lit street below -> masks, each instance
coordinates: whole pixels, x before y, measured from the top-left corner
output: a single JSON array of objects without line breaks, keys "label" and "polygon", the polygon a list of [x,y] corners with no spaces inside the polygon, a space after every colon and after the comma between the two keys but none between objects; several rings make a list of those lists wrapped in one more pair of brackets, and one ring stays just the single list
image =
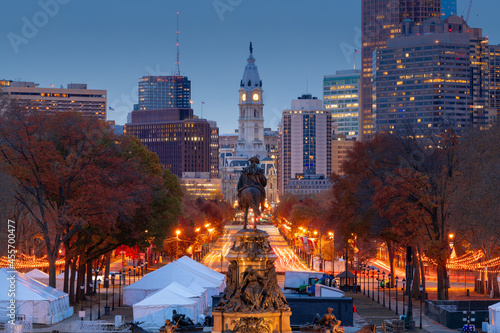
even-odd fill
[{"label": "lit street below", "polygon": [[[268,233],[271,247],[278,257],[275,263],[275,267],[277,272],[304,270],[311,270],[306,266],[304,265],[293,251],[288,245],[278,230],[274,225],[258,225],[258,229],[262,230]],[[227,225],[224,229],[224,234],[214,241],[213,245],[210,246],[210,251],[201,263],[212,269],[221,272],[227,272],[228,263],[224,258],[227,254],[232,246],[235,239],[234,234],[239,230],[243,228],[243,225]]]}]

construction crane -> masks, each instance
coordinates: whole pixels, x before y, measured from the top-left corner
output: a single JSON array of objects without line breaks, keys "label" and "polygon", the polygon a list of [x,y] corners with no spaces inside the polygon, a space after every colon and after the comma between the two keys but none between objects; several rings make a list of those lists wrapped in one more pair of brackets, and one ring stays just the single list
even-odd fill
[{"label": "construction crane", "polygon": [[472,0],[469,0],[469,4],[467,13],[465,21],[467,24],[469,19],[472,3]]}]

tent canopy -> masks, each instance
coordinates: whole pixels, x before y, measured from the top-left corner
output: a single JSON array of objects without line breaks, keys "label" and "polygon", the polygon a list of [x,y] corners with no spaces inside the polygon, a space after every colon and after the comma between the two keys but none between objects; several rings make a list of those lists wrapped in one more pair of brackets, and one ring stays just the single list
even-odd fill
[{"label": "tent canopy", "polygon": [[[194,282],[207,290],[208,297],[219,294],[221,288],[224,282],[220,280],[205,274],[193,267],[188,267],[185,263],[179,263],[175,261],[165,266],[146,275],[138,281],[124,288],[124,304],[128,305],[132,305],[143,300],[148,296],[166,287],[171,283],[176,282],[187,287],[190,283]],[[212,299],[208,299],[209,306]]]},{"label": "tent canopy", "polygon": [[[34,323],[50,324],[54,324],[73,315],[73,308],[69,306],[69,299],[67,294],[48,286],[12,269],[6,268],[0,269],[0,290],[9,290],[11,282],[15,282],[15,298],[16,314],[23,316]],[[7,314],[8,306],[11,300],[8,292],[0,293],[0,316],[2,321],[8,320]]]},{"label": "tent canopy", "polygon": [[195,300],[186,298],[178,294],[173,292],[167,288],[165,288],[133,305],[133,313],[134,321],[143,321],[145,322],[144,326],[150,328],[158,328],[163,326],[166,319],[171,319],[173,314],[173,310],[175,310],[180,314],[184,314],[195,322],[198,317],[198,304]]},{"label": "tent canopy", "polygon": [[36,279],[41,278],[48,279],[49,277],[50,276],[46,273],[38,269],[34,269],[29,272],[25,273],[25,275],[31,278]]},{"label": "tent canopy", "polygon": [[[8,286],[9,282],[8,277],[15,276],[16,286],[16,301],[31,301],[54,300],[68,295],[63,292],[43,284],[19,272],[6,268],[2,268],[0,271],[0,290],[9,290]],[[1,293],[0,300],[8,300],[8,293]]]},{"label": "tent canopy", "polygon": [[225,275],[213,270],[202,264],[194,260],[187,256],[184,256],[175,261],[177,263],[189,269],[193,269],[199,272],[209,276],[216,280],[220,281],[224,281],[225,279]]}]

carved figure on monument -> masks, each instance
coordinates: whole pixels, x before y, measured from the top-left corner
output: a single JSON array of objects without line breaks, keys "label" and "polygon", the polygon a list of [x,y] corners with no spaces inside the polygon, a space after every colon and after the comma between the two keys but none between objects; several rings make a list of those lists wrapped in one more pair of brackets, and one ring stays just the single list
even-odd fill
[{"label": "carved figure on monument", "polygon": [[164,327],[160,328],[160,332],[169,333],[174,333],[176,328],[177,328],[177,325],[172,324],[170,320],[171,319],[166,319]]},{"label": "carved figure on monument", "polygon": [[264,280],[252,267],[248,267],[243,274],[242,287],[241,285],[242,294],[242,298],[246,303],[248,305],[254,308],[260,303],[261,299],[261,295],[264,285]]},{"label": "carved figure on monument", "polygon": [[251,317],[245,317],[247,318],[242,318],[238,321],[233,321],[235,324],[233,328],[232,332],[237,333],[271,333],[271,329],[270,326],[271,322],[263,318]]},{"label": "carved figure on monument", "polygon": [[[247,229],[248,213],[249,208],[252,208],[254,212],[259,217],[261,213],[260,211],[264,206],[266,194],[264,188],[267,184],[267,180],[264,174],[264,170],[258,166],[260,162],[258,158],[255,156],[249,159],[251,164],[243,169],[237,186],[239,209],[244,211],[244,229]],[[255,223],[254,229],[256,229],[256,225]]]},{"label": "carved figure on monument", "polygon": [[321,317],[318,313],[313,320],[312,324],[305,325],[304,327],[301,327],[301,331],[305,329],[306,330],[311,330],[315,332],[323,332],[330,331],[333,333],[342,333],[345,331],[344,328],[340,327],[341,321],[337,319],[333,313],[333,308],[329,307],[326,314]]},{"label": "carved figure on monument", "polygon": [[176,323],[176,325],[180,327],[180,328],[185,327],[191,326],[195,326],[194,322],[188,317],[187,318],[185,314],[178,314],[176,310],[175,309],[173,310],[172,321]]}]

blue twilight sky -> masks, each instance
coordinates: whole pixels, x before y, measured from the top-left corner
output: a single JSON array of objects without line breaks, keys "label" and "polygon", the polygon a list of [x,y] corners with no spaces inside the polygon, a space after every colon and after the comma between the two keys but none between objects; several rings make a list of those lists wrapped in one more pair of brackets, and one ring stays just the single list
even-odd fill
[{"label": "blue twilight sky", "polygon": [[[108,105],[116,109],[108,112],[108,119],[116,120],[117,124],[124,124],[128,113],[137,101],[137,80],[144,75],[173,75],[176,58],[176,12],[180,11],[180,74],[188,76],[192,83],[192,99],[195,114],[200,115],[203,100],[203,118],[217,121],[221,133],[232,132],[238,125],[238,91],[248,53],[248,43],[252,41],[257,65],[263,84],[265,126],[275,129],[280,121],[282,110],[290,107],[291,101],[307,91],[321,99],[323,75],[335,74],[336,70],[353,68],[353,49],[360,49],[360,31],[361,1],[349,0],[281,0],[135,0],[25,0],[2,2],[0,37],[2,71],[0,79],[35,81],[44,87],[65,85],[69,83],[87,83],[89,89],[106,89],[108,93]],[[472,5],[470,25],[483,28],[483,34],[488,35],[492,44],[500,44],[500,33],[498,15],[500,4],[499,0],[475,0]],[[458,0],[458,14],[466,12],[468,0]],[[360,66],[360,55],[356,54],[356,68]]]}]

